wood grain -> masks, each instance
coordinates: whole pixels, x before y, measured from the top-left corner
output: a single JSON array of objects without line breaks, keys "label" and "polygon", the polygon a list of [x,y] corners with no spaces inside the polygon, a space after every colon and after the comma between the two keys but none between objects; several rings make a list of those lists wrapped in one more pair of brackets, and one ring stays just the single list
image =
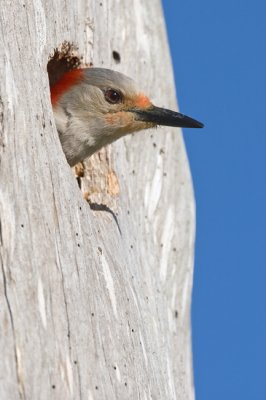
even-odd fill
[{"label": "wood grain", "polygon": [[[49,94],[49,85],[46,67],[49,55],[55,48],[66,40],[77,44],[84,63],[116,69],[127,74],[142,84],[144,90],[158,106],[176,107],[174,83],[161,5],[158,0],[124,2],[118,1],[69,0],[3,1],[0,10],[0,184],[0,262],[1,266],[0,299],[0,398],[4,400],[95,399],[190,399],[194,398],[190,335],[190,308],[193,267],[195,215],[191,178],[181,133],[178,129],[164,128],[135,134],[115,143],[110,149],[112,180],[119,188],[98,200],[111,210],[89,207],[63,154],[54,123]],[[105,160],[97,157],[94,170],[103,171],[102,180],[106,169]]]}]

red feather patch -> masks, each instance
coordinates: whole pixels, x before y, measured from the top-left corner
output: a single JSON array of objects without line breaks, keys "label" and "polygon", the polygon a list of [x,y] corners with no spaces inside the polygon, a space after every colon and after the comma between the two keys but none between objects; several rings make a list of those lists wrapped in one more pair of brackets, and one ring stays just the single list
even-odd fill
[{"label": "red feather patch", "polygon": [[84,75],[84,73],[82,69],[75,69],[65,73],[51,88],[51,101],[53,106],[55,106],[61,96],[68,90],[82,79]]}]

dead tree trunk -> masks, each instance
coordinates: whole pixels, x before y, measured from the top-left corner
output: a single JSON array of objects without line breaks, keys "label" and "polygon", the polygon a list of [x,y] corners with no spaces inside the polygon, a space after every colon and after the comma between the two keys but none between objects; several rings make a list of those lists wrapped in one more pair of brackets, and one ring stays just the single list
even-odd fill
[{"label": "dead tree trunk", "polygon": [[165,128],[139,133],[118,142],[86,163],[82,187],[92,204],[85,201],[62,151],[53,120],[46,67],[49,54],[65,40],[77,44],[84,63],[113,68],[124,72],[136,80],[159,106],[176,107],[172,71],[160,1],[156,0],[126,2],[89,0],[49,0],[23,1],[13,0],[1,3],[0,92],[0,263],[2,268],[0,290],[0,398],[4,400],[91,399],[194,399],[190,337],[190,299],[192,282],[194,239],[194,203],[190,174],[181,134],[175,129]]}]

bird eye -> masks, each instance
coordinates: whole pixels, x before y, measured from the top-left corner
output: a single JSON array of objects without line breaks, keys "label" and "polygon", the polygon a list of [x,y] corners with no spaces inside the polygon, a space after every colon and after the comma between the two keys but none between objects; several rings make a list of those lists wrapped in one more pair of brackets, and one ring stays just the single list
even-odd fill
[{"label": "bird eye", "polygon": [[121,103],[122,99],[122,95],[117,91],[113,89],[109,89],[104,92],[105,97],[105,100],[109,102],[110,103],[114,104]]}]

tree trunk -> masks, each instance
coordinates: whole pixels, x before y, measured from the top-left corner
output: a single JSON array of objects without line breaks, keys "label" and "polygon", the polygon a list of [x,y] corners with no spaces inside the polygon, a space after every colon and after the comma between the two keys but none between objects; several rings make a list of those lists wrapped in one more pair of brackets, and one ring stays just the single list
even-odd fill
[{"label": "tree trunk", "polygon": [[190,302],[193,267],[194,237],[194,202],[190,174],[181,133],[174,128],[160,128],[132,135],[103,150],[85,163],[85,176],[81,180],[81,187],[91,206],[86,201],[63,154],[54,123],[46,67],[49,56],[64,40],[77,44],[85,65],[109,67],[121,71],[135,79],[158,106],[176,107],[173,78],[160,0],[126,2],[86,0],[46,0],[26,1],[11,0],[1,4],[0,111],[0,263],[2,269],[0,291],[0,400],[30,399],[100,399],[194,399],[190,336]]}]

